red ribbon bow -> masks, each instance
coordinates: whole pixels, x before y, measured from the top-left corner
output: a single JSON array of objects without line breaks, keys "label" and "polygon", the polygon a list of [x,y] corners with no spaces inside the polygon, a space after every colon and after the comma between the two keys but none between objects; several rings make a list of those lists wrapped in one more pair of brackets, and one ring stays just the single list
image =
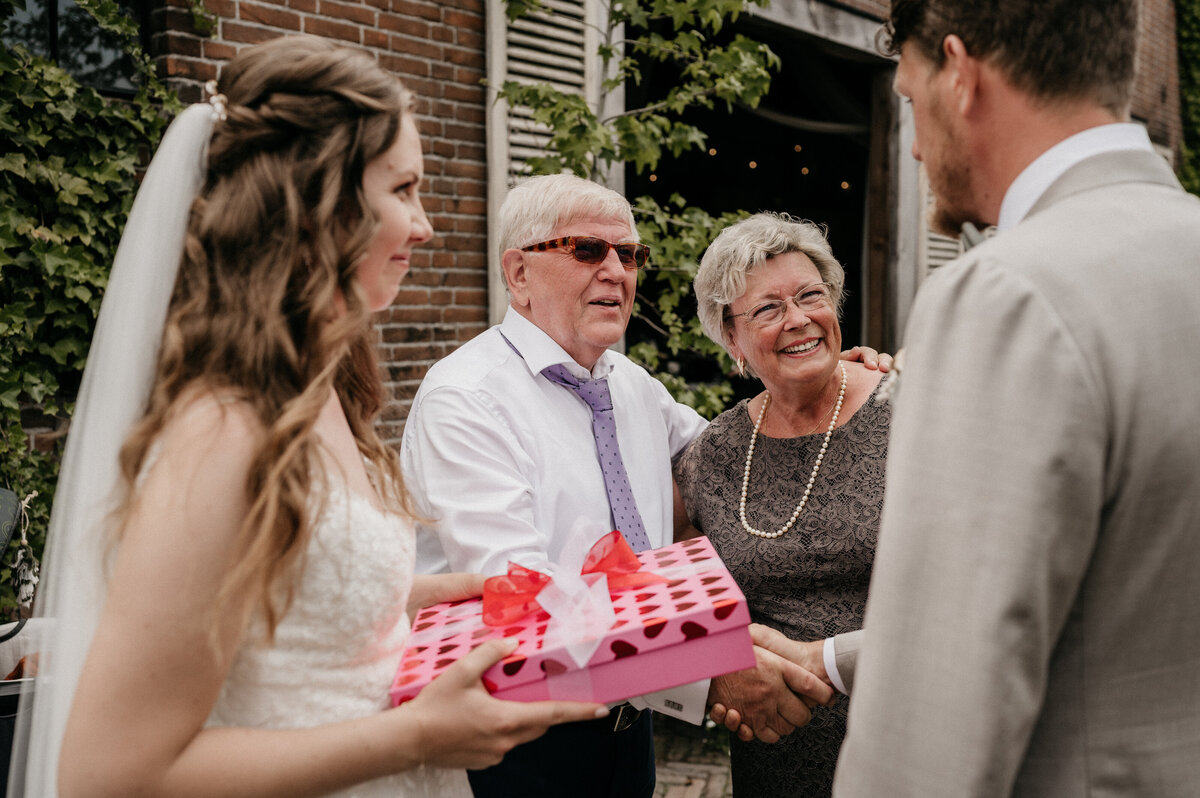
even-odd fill
[{"label": "red ribbon bow", "polygon": [[[484,582],[482,616],[484,624],[493,627],[506,626],[541,608],[535,597],[553,580],[549,575],[509,562],[507,575],[490,577]],[[613,530],[598,540],[590,549],[581,569],[581,574],[590,586],[600,574],[606,575],[610,592],[669,581],[664,576],[639,570],[643,565],[620,532]]]}]

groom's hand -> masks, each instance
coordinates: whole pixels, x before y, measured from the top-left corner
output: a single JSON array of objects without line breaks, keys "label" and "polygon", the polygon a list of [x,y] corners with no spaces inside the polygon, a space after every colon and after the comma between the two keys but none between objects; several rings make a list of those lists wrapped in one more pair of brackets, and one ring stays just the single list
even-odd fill
[{"label": "groom's hand", "polygon": [[[787,689],[803,702],[805,715],[802,723],[795,723],[781,734],[779,729],[787,727],[779,722],[765,722],[761,700],[755,708],[748,702],[734,703],[740,699],[723,700],[734,691],[734,685],[720,685],[718,691],[710,690],[710,717],[715,723],[723,724],[745,742],[756,738],[771,743],[812,719],[808,709],[817,704],[828,705],[834,702],[835,694],[824,669],[822,641],[808,642],[793,641],[775,630],[760,624],[751,624],[750,632],[760,666],[753,670],[730,675],[737,678],[758,671],[761,679],[770,678],[760,671],[764,662],[770,668],[778,668]],[[742,679],[742,690],[747,689],[746,682]],[[784,706],[795,707],[792,703],[785,701]]]},{"label": "groom's hand", "polygon": [[710,713],[716,723],[723,722],[743,740],[756,738],[772,744],[811,720],[810,707],[818,703],[826,703],[832,699],[833,691],[812,673],[767,649],[755,646],[756,664],[754,668],[714,678],[709,692]]},{"label": "groom's hand", "polygon": [[824,658],[824,640],[810,641],[801,641],[793,640],[774,629],[757,623],[750,625],[749,629],[753,643],[797,664],[817,677],[832,688],[832,681],[826,672]]}]

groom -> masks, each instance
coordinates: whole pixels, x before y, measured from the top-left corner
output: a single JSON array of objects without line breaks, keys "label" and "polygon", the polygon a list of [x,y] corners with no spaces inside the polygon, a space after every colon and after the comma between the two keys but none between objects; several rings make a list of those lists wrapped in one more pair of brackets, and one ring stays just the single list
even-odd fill
[{"label": "groom", "polygon": [[1200,789],[1200,370],[1164,351],[1200,352],[1200,201],[1185,193],[1140,126],[1127,122],[1135,59],[1138,0],[894,0],[886,32],[899,59],[894,88],[911,102],[916,131],[912,154],[924,162],[937,202],[936,219],[948,233],[966,222],[998,226],[999,233],[927,279],[913,309],[893,423],[884,515],[866,613],[865,634],[834,792],[837,798],[1010,796],[1195,798]]}]

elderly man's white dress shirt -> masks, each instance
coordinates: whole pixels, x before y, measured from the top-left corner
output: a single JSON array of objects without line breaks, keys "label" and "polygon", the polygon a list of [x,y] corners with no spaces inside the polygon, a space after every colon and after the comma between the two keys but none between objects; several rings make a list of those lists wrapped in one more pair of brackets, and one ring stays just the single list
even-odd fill
[{"label": "elderly man's white dress shirt", "polygon": [[[592,431],[592,412],[575,393],[540,374],[548,365],[563,364],[579,379],[608,378],[622,460],[652,549],[672,543],[673,521],[672,461],[708,424],[692,409],[676,402],[657,379],[619,353],[606,350],[589,373],[537,326],[510,308],[501,324],[484,332],[433,366],[420,386],[404,431],[401,456],[406,483],[428,523],[418,524],[417,572],[465,571],[492,575],[504,573],[510,560],[533,568],[558,561],[576,522],[582,519],[606,530],[611,529],[610,506]],[[709,680],[700,681],[630,700],[637,708],[652,707],[697,724],[703,717]]]},{"label": "elderly man's white dress shirt", "polygon": [[509,560],[528,565],[558,559],[572,526],[581,518],[611,529],[609,503],[592,433],[591,411],[573,392],[542,377],[541,369],[561,362],[580,378],[608,378],[622,458],[652,548],[671,543],[673,526],[671,462],[707,425],[694,410],[676,402],[656,379],[618,352],[606,351],[589,374],[543,331],[510,308],[502,324],[487,330],[433,366],[420,387],[405,427],[401,454],[406,482],[430,523],[421,525],[418,536],[417,572],[470,571],[492,575],[505,572]]}]

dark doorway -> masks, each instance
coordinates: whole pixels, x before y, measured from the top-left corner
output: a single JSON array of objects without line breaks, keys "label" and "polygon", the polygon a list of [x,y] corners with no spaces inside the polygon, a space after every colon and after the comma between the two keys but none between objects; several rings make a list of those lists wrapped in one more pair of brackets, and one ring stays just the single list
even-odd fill
[{"label": "dark doorway", "polygon": [[[709,134],[706,150],[662,159],[653,172],[637,173],[631,165],[626,170],[626,194],[631,197],[647,195],[664,204],[673,193],[713,214],[734,210],[784,212],[825,225],[835,255],[845,268],[847,295],[842,322],[843,339],[847,347],[862,342],[865,280],[863,263],[873,86],[883,61],[789,29],[752,20],[741,22],[723,34],[726,38],[738,32],[767,44],[781,58],[781,69],[773,75],[771,90],[756,110],[738,106],[728,112],[722,103],[711,110],[692,111],[685,120]],[[640,107],[677,76],[662,64],[645,64],[642,85],[627,85],[627,108]],[[675,365],[687,379],[702,380],[713,377],[713,364],[698,358],[692,363],[685,352]],[[654,330],[634,320],[627,336],[631,343],[650,338]],[[734,381],[740,397],[758,391],[749,381]]]}]

